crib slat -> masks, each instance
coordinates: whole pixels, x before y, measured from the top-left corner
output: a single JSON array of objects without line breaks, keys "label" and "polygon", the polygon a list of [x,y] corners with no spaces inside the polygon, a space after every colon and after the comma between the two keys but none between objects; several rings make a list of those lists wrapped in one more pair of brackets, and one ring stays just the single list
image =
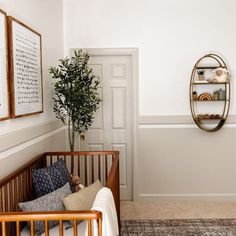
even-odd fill
[{"label": "crib slat", "polygon": [[36,235],[34,234],[35,232],[35,228],[34,221],[30,221],[30,235],[32,236]]},{"label": "crib slat", "polygon": [[25,185],[25,172],[23,172],[22,175],[22,184],[21,182],[22,186],[22,190],[23,188],[22,195],[22,199],[24,202],[25,198],[26,192],[25,194],[26,190]]},{"label": "crib slat", "polygon": [[78,176],[80,176],[80,157],[82,157],[78,155]]},{"label": "crib slat", "polygon": [[22,184],[20,183],[22,183],[21,179],[22,175],[19,175],[18,180],[18,189],[20,194],[17,195],[19,196],[18,199],[19,202],[23,200],[22,199],[23,191],[21,191],[22,189]]},{"label": "crib slat", "polygon": [[108,164],[107,155],[105,155],[105,181],[107,181],[108,173],[107,174],[108,170]]},{"label": "crib slat", "polygon": [[62,220],[58,221],[60,222],[59,225],[59,235],[62,236],[64,235],[63,228],[63,221]]},{"label": "crib slat", "polygon": [[15,177],[14,182],[14,211],[18,210],[17,209],[17,204],[16,204],[18,201],[18,196],[17,192],[18,194],[17,187],[17,180]]},{"label": "crib slat", "polygon": [[7,236],[6,231],[6,222],[2,222],[2,236]]},{"label": "crib slat", "polygon": [[94,181],[94,155],[92,155],[92,184]]},{"label": "crib slat", "polygon": [[12,182],[11,180],[9,184],[9,188],[10,202],[10,211],[13,211],[13,199],[14,195],[13,194],[13,189]]},{"label": "crib slat", "polygon": [[5,207],[5,211],[9,211],[8,208],[8,202],[9,198],[8,197],[8,193],[7,189],[8,185],[5,185],[4,188],[4,195]]},{"label": "crib slat", "polygon": [[102,236],[102,220],[100,217],[98,220],[98,228],[99,226],[98,236]]},{"label": "crib slat", "polygon": [[30,189],[31,191],[33,189],[32,176],[32,168],[30,168],[29,173],[29,190],[31,193]]},{"label": "crib slat", "polygon": [[25,181],[26,185],[25,186],[26,189],[25,194],[26,192],[25,198],[25,200],[28,195],[29,191],[29,171],[28,171],[26,172],[25,173]]},{"label": "crib slat", "polygon": [[98,158],[98,171],[99,179],[101,182],[101,156],[99,153]]},{"label": "crib slat", "polygon": [[75,219],[73,222],[73,235],[76,236],[77,236],[77,223]]},{"label": "crib slat", "polygon": [[85,186],[88,186],[87,175],[87,155],[85,155]]},{"label": "crib slat", "polygon": [[45,221],[45,236],[49,236],[49,228],[48,221]]},{"label": "crib slat", "polygon": [[92,236],[92,227],[91,220],[88,220],[88,236]]},{"label": "crib slat", "polygon": [[20,230],[20,222],[18,220],[16,223],[16,235],[19,236],[21,235]]},{"label": "crib slat", "polygon": [[70,173],[74,173],[74,155],[72,155],[71,158],[71,169]]},{"label": "crib slat", "polygon": [[24,188],[24,201],[25,201],[27,194],[27,188],[28,182],[27,178],[28,180],[27,176],[27,172],[26,170],[23,174],[23,178]]}]

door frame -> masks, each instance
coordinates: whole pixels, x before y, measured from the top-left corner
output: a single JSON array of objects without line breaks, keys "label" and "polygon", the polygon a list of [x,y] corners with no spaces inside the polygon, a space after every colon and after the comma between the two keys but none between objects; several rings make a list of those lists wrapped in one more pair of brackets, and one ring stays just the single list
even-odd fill
[{"label": "door frame", "polygon": [[133,153],[132,160],[132,177],[131,175],[132,181],[132,200],[138,199],[137,198],[137,193],[138,193],[137,189],[138,183],[135,181],[138,180],[137,166],[138,158],[138,149],[139,135],[138,128],[139,106],[139,53],[139,48],[71,48],[70,51],[70,55],[72,55],[74,50],[82,49],[88,52],[90,56],[131,56],[131,63],[132,69],[131,67],[132,75],[132,85],[133,99],[132,97],[133,105],[133,132],[132,136],[133,140],[133,144],[132,153]]}]

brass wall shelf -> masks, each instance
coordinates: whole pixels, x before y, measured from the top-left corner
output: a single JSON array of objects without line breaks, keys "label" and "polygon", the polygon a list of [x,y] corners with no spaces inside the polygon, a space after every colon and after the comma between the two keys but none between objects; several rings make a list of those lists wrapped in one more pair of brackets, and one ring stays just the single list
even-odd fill
[{"label": "brass wall shelf", "polygon": [[[198,66],[197,69],[215,69],[219,67],[220,66]],[[227,68],[225,66],[221,66],[221,68]],[[211,55],[213,55],[212,53]]]},{"label": "brass wall shelf", "polygon": [[231,100],[196,100],[192,99],[192,101],[197,102],[226,102],[224,101],[228,102]]},{"label": "brass wall shelf", "polygon": [[[227,118],[229,112],[230,104],[230,82],[219,82],[221,83],[216,82],[200,81],[198,77],[199,69],[204,74],[205,71],[213,70],[219,68],[224,68],[228,70],[227,66],[223,59],[219,55],[213,54],[207,54],[198,60],[194,66],[191,76],[190,83],[190,103],[191,113],[194,121],[199,128],[205,131],[210,132],[214,132],[219,130],[224,124]],[[225,99],[209,100],[199,100],[194,97],[194,92],[196,97],[198,92],[203,90],[201,89],[205,89],[208,91],[217,88],[221,88],[225,93]],[[209,110],[209,114],[202,115],[198,113],[198,108],[196,107],[202,103],[202,106],[207,106],[203,104],[208,104],[210,106],[211,102],[221,102],[218,104],[222,106],[222,110],[220,114],[214,114],[214,111],[211,110],[211,107],[207,108]],[[206,60],[211,61],[211,65],[207,64],[202,65]]]},{"label": "brass wall shelf", "polygon": [[228,84],[230,83],[224,83],[226,82],[222,83],[224,82],[220,83],[210,82],[194,82],[191,84],[196,85],[214,85],[212,84],[217,85],[217,84],[221,85],[224,84],[222,85]]}]

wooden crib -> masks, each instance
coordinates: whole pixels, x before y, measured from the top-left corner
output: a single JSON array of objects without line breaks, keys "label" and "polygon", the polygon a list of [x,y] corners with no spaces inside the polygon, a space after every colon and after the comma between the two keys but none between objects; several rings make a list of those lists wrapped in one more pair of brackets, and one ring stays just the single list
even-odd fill
[{"label": "wooden crib", "polygon": [[63,221],[70,220],[73,222],[73,235],[78,235],[76,221],[81,220],[86,220],[88,223],[88,235],[92,235],[92,221],[97,219],[98,225],[98,230],[99,236],[102,236],[102,212],[89,210],[87,211],[39,212],[33,212],[27,213],[23,212],[19,212],[18,203],[28,201],[34,199],[31,172],[32,174],[32,169],[45,167],[51,165],[56,161],[63,158],[68,168],[69,172],[80,176],[81,183],[87,186],[98,179],[107,187],[111,189],[114,199],[119,223],[120,219],[120,202],[119,179],[119,151],[95,151],[93,152],[47,152],[35,158],[2,180],[0,182],[0,235],[5,236],[21,236],[20,232],[23,224],[22,222],[30,222],[30,235],[35,235],[34,222],[39,220],[45,222],[45,235],[49,236],[48,221],[53,220],[59,221],[59,235],[63,235]]}]

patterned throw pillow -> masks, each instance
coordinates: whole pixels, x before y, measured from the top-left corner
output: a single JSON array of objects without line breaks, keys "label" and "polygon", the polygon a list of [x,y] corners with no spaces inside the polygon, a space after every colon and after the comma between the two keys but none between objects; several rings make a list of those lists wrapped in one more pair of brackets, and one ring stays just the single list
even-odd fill
[{"label": "patterned throw pillow", "polygon": [[[32,201],[24,202],[19,203],[19,207],[25,212],[40,211],[63,211],[64,209],[63,202],[63,198],[72,193],[70,187],[69,183],[67,183],[67,184],[60,188],[55,191],[36,199]],[[39,221],[35,222],[35,228],[36,234],[42,234],[45,230],[45,226],[43,221]],[[53,227],[59,223],[58,221],[49,221],[49,228]]]},{"label": "patterned throw pillow", "polygon": [[37,169],[32,170],[32,174],[33,184],[36,196],[39,197],[43,196],[51,192],[52,192],[68,183],[72,184],[71,182],[71,178],[65,163],[61,158],[60,160],[56,162],[52,165],[48,167]]}]

